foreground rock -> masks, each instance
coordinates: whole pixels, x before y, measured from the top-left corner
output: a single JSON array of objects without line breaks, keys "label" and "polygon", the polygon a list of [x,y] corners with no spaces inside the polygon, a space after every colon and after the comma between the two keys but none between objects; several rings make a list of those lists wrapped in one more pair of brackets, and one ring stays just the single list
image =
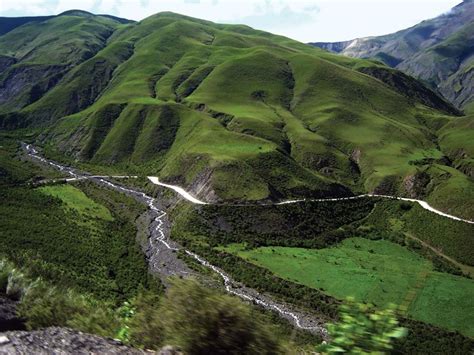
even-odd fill
[{"label": "foreground rock", "polygon": [[79,354],[144,354],[146,352],[128,347],[117,341],[111,339],[107,339],[66,328],[53,327],[35,331],[15,331],[0,333],[0,355],[11,354],[36,354],[40,355],[45,354],[59,354],[63,355],[70,354],[78,355]]}]

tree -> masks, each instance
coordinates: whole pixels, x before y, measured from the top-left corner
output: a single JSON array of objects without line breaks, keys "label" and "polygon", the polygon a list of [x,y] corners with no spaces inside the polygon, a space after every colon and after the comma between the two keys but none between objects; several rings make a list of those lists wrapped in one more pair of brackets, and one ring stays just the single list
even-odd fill
[{"label": "tree", "polygon": [[328,326],[331,342],[327,344],[323,343],[316,349],[323,354],[338,354],[342,353],[355,354],[382,354],[393,349],[393,340],[404,337],[408,331],[404,328],[398,326],[398,321],[395,315],[395,308],[392,304],[388,309],[371,311],[370,306],[354,302],[352,298],[340,307],[340,322]]}]

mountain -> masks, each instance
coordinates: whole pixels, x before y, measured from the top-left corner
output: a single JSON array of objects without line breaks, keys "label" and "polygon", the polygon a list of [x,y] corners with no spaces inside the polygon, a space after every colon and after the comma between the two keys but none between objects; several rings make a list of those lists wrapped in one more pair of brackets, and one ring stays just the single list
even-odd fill
[{"label": "mountain", "polygon": [[185,186],[209,201],[224,200],[249,201],[307,196],[336,196],[372,191],[426,198],[433,204],[447,211],[470,217],[474,216],[474,207],[469,205],[474,191],[471,177],[473,152],[467,144],[459,149],[456,137],[469,138],[455,108],[419,82],[376,61],[343,57],[286,38],[239,25],[218,24],[167,12],[156,14],[136,23],[123,24],[115,19],[72,12],[42,22],[23,25],[0,37],[0,50],[4,55],[4,68],[0,77],[0,127],[35,133],[49,155],[61,159],[92,164],[99,170],[107,166],[126,173],[157,175],[164,180]]},{"label": "mountain", "polygon": [[470,112],[474,111],[474,0],[465,0],[449,12],[433,19],[427,20],[410,28],[384,36],[360,38],[348,41],[331,43],[317,42],[310,44],[334,52],[357,58],[375,58],[422,81],[432,89],[438,92],[460,109]]},{"label": "mountain", "polygon": [[[84,16],[96,16],[92,14],[85,11],[79,10],[69,10],[58,15],[42,16],[11,17],[0,17],[0,35],[7,33],[18,27],[28,23],[36,23],[45,21],[53,18],[59,16],[71,15]],[[98,15],[112,19],[121,23],[130,23],[134,21],[113,16],[109,15]]]},{"label": "mountain", "polygon": [[[106,16],[96,16],[84,11],[72,10],[57,16],[49,17],[41,21],[31,21],[17,27],[0,37],[0,81],[1,85],[0,98],[1,110],[15,110],[30,104],[39,98],[47,91],[58,83],[72,68],[95,55],[100,50],[105,47],[108,37],[123,23],[123,19],[113,18]],[[21,18],[17,24],[21,23],[25,18]],[[34,19],[44,19],[40,17]]]}]

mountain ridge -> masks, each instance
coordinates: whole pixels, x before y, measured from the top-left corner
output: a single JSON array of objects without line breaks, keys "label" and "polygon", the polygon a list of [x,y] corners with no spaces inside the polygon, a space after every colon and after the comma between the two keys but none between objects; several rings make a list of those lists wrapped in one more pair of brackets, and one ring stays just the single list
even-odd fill
[{"label": "mountain ridge", "polygon": [[315,42],[310,44],[330,51],[353,57],[364,58],[375,58],[407,74],[419,79],[433,90],[439,93],[458,108],[470,112],[472,109],[474,93],[472,91],[474,75],[472,69],[474,61],[474,45],[472,33],[474,33],[474,3],[470,1],[463,1],[448,12],[432,19],[423,21],[415,26],[387,35],[366,37],[342,42]]},{"label": "mountain ridge", "polygon": [[[122,24],[111,19],[68,16],[45,21],[39,29],[34,26],[20,27],[0,37],[0,47],[8,48],[7,55],[15,60],[0,77],[0,124],[4,129],[25,128],[42,133],[38,137],[49,154],[105,168],[119,169],[127,174],[134,172],[150,175],[199,191],[212,201],[250,201],[297,197],[336,197],[364,191],[421,197],[451,213],[461,211],[462,216],[471,217],[473,212],[466,206],[469,196],[460,192],[457,186],[473,184],[464,172],[470,171],[472,155],[470,149],[457,156],[450,137],[462,129],[453,123],[459,113],[421,84],[376,61],[341,57],[286,38],[240,25],[218,24],[168,12],[154,15],[136,23]],[[33,31],[39,44],[30,51],[10,45],[13,38],[27,38]],[[23,70],[38,69],[42,79],[38,81],[31,75],[20,86],[18,75],[26,76]],[[438,144],[438,130],[449,124],[451,128],[444,132],[443,149]],[[71,48],[72,52],[44,52],[42,48]],[[55,80],[57,62],[68,64]],[[51,70],[50,80],[44,82],[45,70]],[[72,24],[84,30],[76,31],[63,23]],[[62,35],[56,38],[49,35],[53,31]],[[449,202],[443,202],[445,194],[450,194]],[[453,154],[448,160],[445,150]]]}]

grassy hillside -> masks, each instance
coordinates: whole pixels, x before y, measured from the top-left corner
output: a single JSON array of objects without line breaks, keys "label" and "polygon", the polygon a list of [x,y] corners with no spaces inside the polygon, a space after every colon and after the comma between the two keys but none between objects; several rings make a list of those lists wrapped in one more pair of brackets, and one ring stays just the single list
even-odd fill
[{"label": "grassy hillside", "polygon": [[0,51],[2,55],[0,62],[0,84],[3,89],[0,98],[0,112],[16,111],[36,101],[52,88],[75,66],[96,55],[98,51],[106,46],[107,39],[121,23],[118,19],[114,19],[102,16],[97,16],[79,11],[72,11],[58,16],[47,18],[42,21],[31,21],[17,27],[0,37]]},{"label": "grassy hillside", "polygon": [[[152,174],[200,192],[202,198],[212,200],[259,200],[301,196],[334,196],[365,191],[373,191],[427,198],[433,193],[433,203],[470,218],[473,212],[465,209],[467,199],[458,187],[472,187],[472,180],[455,167],[448,178],[439,179],[438,165],[449,165],[437,141],[437,129],[454,123],[458,118],[447,115],[448,107],[416,81],[404,78],[401,86],[361,73],[362,68],[383,68],[378,62],[340,57],[289,39],[238,25],[222,25],[170,13],[160,13],[135,24],[111,24],[111,19],[87,17],[87,26],[97,26],[110,34],[90,40],[97,52],[68,72],[55,87],[19,111],[12,111],[0,117],[3,127],[27,126],[50,127],[49,132],[41,137],[49,153],[102,165],[114,165],[125,173]],[[15,31],[28,29],[23,26],[0,38],[6,44]],[[79,21],[78,16],[66,16],[62,21]],[[442,205],[442,197],[449,194],[452,199]],[[389,79],[396,82],[396,71]]]}]

